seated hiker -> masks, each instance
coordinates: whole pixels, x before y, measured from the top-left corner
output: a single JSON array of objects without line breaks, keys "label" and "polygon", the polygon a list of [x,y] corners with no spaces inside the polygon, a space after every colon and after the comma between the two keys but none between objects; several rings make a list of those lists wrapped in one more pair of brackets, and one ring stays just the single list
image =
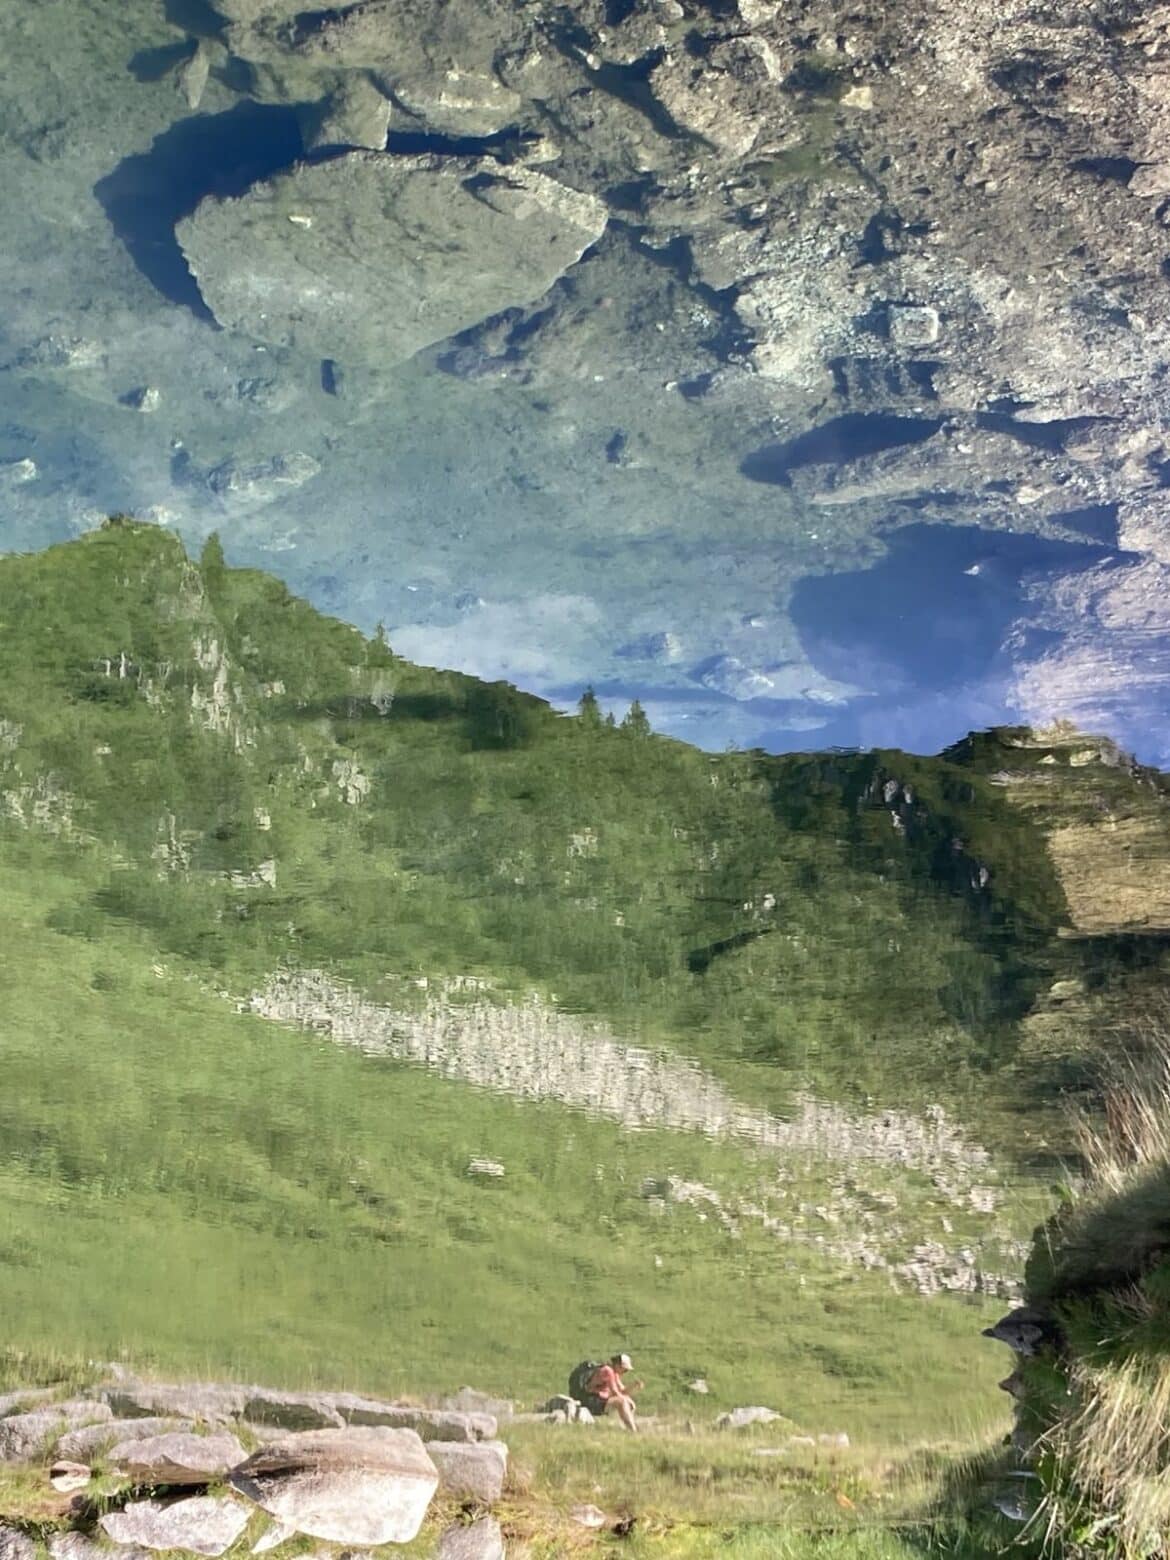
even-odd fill
[{"label": "seated hiker", "polygon": [[594,1415],[603,1415],[612,1407],[627,1430],[636,1433],[635,1404],[622,1378],[632,1370],[632,1362],[629,1356],[623,1353],[613,1356],[609,1362],[598,1366],[584,1384],[583,1402]]}]

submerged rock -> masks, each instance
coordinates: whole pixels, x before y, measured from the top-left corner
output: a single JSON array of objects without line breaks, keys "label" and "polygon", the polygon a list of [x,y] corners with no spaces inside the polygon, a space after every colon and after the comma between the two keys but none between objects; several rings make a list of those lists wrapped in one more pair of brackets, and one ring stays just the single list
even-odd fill
[{"label": "submerged rock", "polygon": [[344,82],[327,100],[304,114],[303,132],[306,149],[313,151],[343,147],[379,150],[385,148],[393,106],[389,99],[363,75]]},{"label": "submerged rock", "polygon": [[239,505],[259,505],[268,503],[309,480],[320,471],[320,464],[312,457],[300,451],[256,463],[226,462],[214,469],[208,477],[208,485],[217,496],[228,503]]},{"label": "submerged rock", "polygon": [[502,165],[489,158],[398,157],[363,150],[321,163],[301,164],[233,199],[208,198],[176,228],[180,243],[208,305],[221,325],[260,340],[343,362],[391,365],[506,308],[536,300],[603,233],[607,211],[601,199],[568,188],[533,169]]}]

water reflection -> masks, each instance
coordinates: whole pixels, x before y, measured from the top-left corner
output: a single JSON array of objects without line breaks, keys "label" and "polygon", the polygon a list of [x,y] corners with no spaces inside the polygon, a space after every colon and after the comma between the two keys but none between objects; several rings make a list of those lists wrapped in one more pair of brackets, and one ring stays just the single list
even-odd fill
[{"label": "water reflection", "polygon": [[[737,40],[679,7],[555,21],[505,12],[430,29],[266,6],[130,4],[113,16],[80,0],[65,40],[46,11],[2,21],[14,67],[0,124],[0,180],[10,218],[0,270],[4,369],[0,372],[0,545],[31,549],[88,527],[111,508],[143,513],[197,541],[218,527],[233,561],[278,565],[295,589],[368,630],[382,620],[406,653],[571,701],[590,682],[616,707],[637,696],[658,727],[711,747],[899,742],[933,749],[988,721],[1069,716],[1106,727],[1149,759],[1162,758],[1166,676],[1160,436],[1141,399],[1159,352],[1144,289],[1145,241],[1125,237],[1133,272],[1101,292],[1103,223],[1079,246],[1054,228],[1048,241],[1080,282],[1037,281],[1031,252],[970,250],[962,228],[973,210],[1015,212],[1016,183],[968,170],[957,188],[908,184],[890,155],[904,131],[874,94],[864,24],[850,52],[817,53],[754,6]],[[253,190],[307,156],[331,174],[353,148],[391,164],[466,169],[495,244],[525,201],[599,200],[605,231],[559,279],[505,294],[485,321],[395,367],[392,325],[378,355],[347,349],[379,315],[376,268],[342,297],[329,270],[365,197],[328,199],[315,219],[294,180],[279,245],[244,237],[212,289],[229,328],[221,329],[182,252],[175,223]],[[458,266],[457,201],[419,205],[418,302],[473,286]],[[1080,156],[1070,177],[1096,181],[1088,201],[1128,199],[1126,222],[1143,217],[1142,112],[1133,111],[1134,155]],[[293,287],[313,350],[296,347],[271,301]],[[225,296],[250,275],[261,301],[243,330]],[[986,79],[1007,105],[1032,89],[999,62]],[[294,260],[295,221],[318,247],[312,262]],[[1107,70],[1088,40],[1077,71]],[[207,278],[220,267],[214,243],[199,250]],[[427,253],[445,253],[449,276],[430,275]],[[1043,179],[1039,152],[1015,177]],[[944,91],[933,112],[960,115]]]}]

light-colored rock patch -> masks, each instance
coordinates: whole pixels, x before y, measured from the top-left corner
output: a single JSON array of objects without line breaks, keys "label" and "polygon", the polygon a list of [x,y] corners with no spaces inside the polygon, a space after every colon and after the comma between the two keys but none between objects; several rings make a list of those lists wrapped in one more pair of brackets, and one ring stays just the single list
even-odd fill
[{"label": "light-colored rock patch", "polygon": [[230,1497],[195,1496],[168,1503],[153,1500],[131,1503],[119,1511],[107,1513],[99,1521],[103,1530],[116,1544],[140,1546],[150,1550],[182,1549],[201,1556],[214,1557],[221,1555],[241,1536],[250,1518],[248,1506]]}]

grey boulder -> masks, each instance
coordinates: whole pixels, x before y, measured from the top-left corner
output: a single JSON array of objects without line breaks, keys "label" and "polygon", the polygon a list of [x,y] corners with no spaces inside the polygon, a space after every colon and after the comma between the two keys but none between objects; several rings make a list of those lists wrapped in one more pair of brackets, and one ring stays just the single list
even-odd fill
[{"label": "grey boulder", "polygon": [[340,1428],[344,1422],[342,1416],[331,1403],[327,1395],[280,1392],[254,1387],[249,1392],[243,1411],[244,1418],[252,1424],[278,1427],[292,1431],[326,1428]]},{"label": "grey boulder", "polygon": [[[49,1536],[47,1545],[51,1560],[110,1560],[111,1551],[86,1534],[78,1532],[60,1532]],[[118,1555],[118,1560],[154,1560],[148,1550],[131,1547],[122,1547]]]},{"label": "grey boulder", "polygon": [[18,1411],[28,1411],[35,1405],[52,1396],[52,1390],[47,1388],[26,1388],[0,1394],[0,1418],[9,1416]]},{"label": "grey boulder", "polygon": [[232,1473],[231,1483],[273,1517],[307,1535],[342,1544],[369,1545],[409,1542],[416,1536],[438,1484],[438,1474],[419,1436],[410,1430],[378,1426],[302,1432],[285,1436],[262,1448]]},{"label": "grey boulder", "polygon": [[471,1444],[432,1442],[427,1450],[438,1471],[440,1488],[455,1499],[474,1500],[485,1505],[493,1505],[501,1499],[508,1461],[508,1448],[500,1440]]},{"label": "grey boulder", "polygon": [[151,1438],[129,1440],[116,1445],[110,1453],[110,1460],[121,1473],[141,1484],[206,1484],[224,1478],[231,1469],[244,1461],[247,1453],[234,1434],[222,1431],[205,1436],[179,1432]]},{"label": "grey boulder", "polygon": [[150,1417],[138,1419],[111,1419],[102,1423],[67,1432],[58,1439],[55,1449],[56,1455],[63,1460],[86,1462],[104,1453],[112,1446],[124,1444],[132,1440],[143,1440],[175,1432],[188,1432],[194,1429],[194,1421],[169,1418]]},{"label": "grey boulder", "polygon": [[187,1420],[202,1420],[209,1423],[220,1423],[239,1417],[242,1413],[247,1394],[244,1388],[211,1383],[172,1384],[152,1383],[131,1383],[105,1389],[102,1396],[115,1415],[126,1418],[172,1416]]},{"label": "grey boulder", "polygon": [[507,308],[533,302],[600,237],[606,225],[605,204],[527,167],[501,164],[490,158],[408,157],[357,150],[326,162],[302,163],[230,200],[209,197],[176,227],[179,241],[205,300],[221,327],[317,358],[385,367],[407,360],[424,348]]},{"label": "grey boulder", "polygon": [[385,147],[389,128],[392,106],[387,96],[363,75],[346,80],[322,105],[317,105],[303,115],[303,135],[306,148],[314,151],[329,148],[347,147],[380,150]]},{"label": "grey boulder", "polygon": [[36,1548],[33,1540],[14,1528],[0,1525],[0,1560],[35,1560]]},{"label": "grey boulder", "polygon": [[457,1524],[447,1528],[441,1535],[437,1551],[437,1560],[505,1560],[505,1550],[502,1531],[496,1518],[487,1517],[468,1525]]},{"label": "grey boulder", "polygon": [[90,1468],[85,1464],[67,1460],[57,1460],[51,1466],[49,1472],[49,1481],[52,1488],[61,1493],[73,1493],[86,1487],[90,1482],[92,1475]]},{"label": "grey boulder", "polygon": [[497,1422],[506,1421],[512,1417],[515,1405],[513,1401],[494,1397],[469,1386],[463,1386],[457,1392],[441,1400],[439,1407],[444,1410],[468,1414],[482,1414],[494,1418]]},{"label": "grey boulder", "polygon": [[491,1416],[479,1413],[465,1413],[383,1402],[351,1394],[335,1393],[328,1396],[328,1403],[336,1409],[347,1424],[355,1426],[381,1426],[411,1429],[417,1432],[423,1440],[469,1441],[494,1438],[497,1428],[496,1421]]},{"label": "grey boulder", "polygon": [[100,1519],[100,1526],[116,1544],[141,1546],[150,1550],[182,1549],[201,1556],[214,1557],[221,1555],[241,1536],[250,1519],[250,1511],[244,1504],[229,1497],[195,1496],[168,1503],[153,1500],[131,1503],[119,1511],[108,1513]]},{"label": "grey boulder", "polygon": [[0,1419],[0,1461],[23,1461],[38,1456],[66,1430],[112,1418],[111,1411],[106,1404],[89,1400],[71,1400]]}]

